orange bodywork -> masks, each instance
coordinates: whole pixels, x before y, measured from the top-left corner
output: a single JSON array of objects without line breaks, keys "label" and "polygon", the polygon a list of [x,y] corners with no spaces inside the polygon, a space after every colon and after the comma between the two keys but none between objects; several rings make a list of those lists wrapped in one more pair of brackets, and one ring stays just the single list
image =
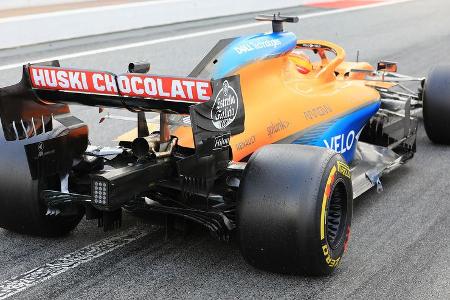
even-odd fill
[{"label": "orange bodywork", "polygon": [[[334,58],[329,60],[322,55],[319,62],[313,63],[313,70],[307,74],[300,73],[288,54],[255,62],[238,69],[235,73],[240,74],[241,87],[245,109],[245,132],[231,137],[230,143],[233,150],[233,161],[239,161],[248,156],[262,146],[273,143],[280,142],[289,137],[300,135],[305,131],[326,121],[335,119],[361,108],[378,101],[380,97],[377,91],[372,87],[367,86],[360,74],[352,74],[351,69],[358,69],[373,70],[372,66],[367,63],[360,63],[344,62],[345,53],[342,48],[330,42],[313,40],[309,41],[301,40],[297,44],[320,44],[336,53]],[[192,131],[190,127],[179,127],[172,134],[178,137],[180,145],[186,147],[194,147],[193,142]],[[130,139],[135,138],[127,134],[121,139]]]}]

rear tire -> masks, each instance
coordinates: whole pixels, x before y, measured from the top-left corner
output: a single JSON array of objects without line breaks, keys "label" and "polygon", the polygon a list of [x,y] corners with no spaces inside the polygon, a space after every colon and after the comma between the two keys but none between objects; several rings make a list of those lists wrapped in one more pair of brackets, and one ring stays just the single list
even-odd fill
[{"label": "rear tire", "polygon": [[[27,182],[22,182],[24,190],[18,192],[14,195],[13,200],[3,199],[0,203],[0,227],[17,233],[47,237],[57,237],[66,235],[76,228],[84,214],[82,207],[78,207],[73,215],[69,216],[46,216],[47,208],[40,197],[41,191],[47,189],[60,189],[56,186],[58,178],[47,179],[49,180],[34,180]],[[22,192],[26,189],[26,193]]]},{"label": "rear tire", "polygon": [[264,270],[281,273],[316,275],[328,275],[339,265],[348,241],[351,222],[353,198],[350,172],[341,155],[324,148],[300,145],[268,145],[253,154],[246,167],[240,187],[238,213],[238,236],[242,255],[251,265]]},{"label": "rear tire", "polygon": [[[36,101],[36,97],[29,87],[28,79],[25,75],[18,84],[0,89],[0,227],[17,232],[42,236],[60,236],[68,233],[75,228],[80,221],[84,213],[84,207],[76,207],[57,216],[46,216],[47,208],[40,196],[44,189],[60,190],[60,175],[68,174],[71,170],[74,160],[81,158],[86,149],[88,142],[88,128],[82,121],[70,115],[70,110],[67,105],[59,104],[43,104]],[[58,62],[52,62],[51,66],[58,66]]]},{"label": "rear tire", "polygon": [[446,65],[442,66],[436,66],[430,73],[425,82],[423,98],[423,114],[424,124],[427,135],[432,142],[439,144],[450,144],[450,65]]}]

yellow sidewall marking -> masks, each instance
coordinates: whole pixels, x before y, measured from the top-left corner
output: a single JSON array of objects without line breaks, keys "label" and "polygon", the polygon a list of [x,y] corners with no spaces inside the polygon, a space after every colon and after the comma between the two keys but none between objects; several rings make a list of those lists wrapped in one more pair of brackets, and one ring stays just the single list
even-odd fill
[{"label": "yellow sidewall marking", "polygon": [[320,222],[320,228],[321,239],[322,241],[325,237],[325,213],[327,202],[331,192],[331,187],[332,181],[336,172],[336,166],[333,166],[329,175],[326,185],[323,197],[321,213]]}]

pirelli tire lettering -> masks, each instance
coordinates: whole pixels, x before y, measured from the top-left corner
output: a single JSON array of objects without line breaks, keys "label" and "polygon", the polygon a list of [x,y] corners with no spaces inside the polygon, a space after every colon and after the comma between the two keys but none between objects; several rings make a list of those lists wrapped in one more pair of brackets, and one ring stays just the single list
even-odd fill
[{"label": "pirelli tire lettering", "polygon": [[320,234],[321,252],[324,262],[328,268],[334,269],[340,264],[343,253],[346,251],[350,232],[352,209],[351,200],[348,196],[344,198],[342,194],[343,187],[351,185],[351,175],[349,166],[344,161],[336,160],[335,164],[330,168],[324,189],[320,213]]},{"label": "pirelli tire lettering", "polygon": [[349,178],[351,178],[351,174],[349,166],[345,163],[340,161],[337,161],[337,171],[343,175]]}]

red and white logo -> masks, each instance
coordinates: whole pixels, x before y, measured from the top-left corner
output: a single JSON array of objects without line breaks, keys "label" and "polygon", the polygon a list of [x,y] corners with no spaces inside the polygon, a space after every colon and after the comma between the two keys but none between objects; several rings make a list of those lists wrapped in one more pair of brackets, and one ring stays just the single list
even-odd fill
[{"label": "red and white logo", "polygon": [[184,78],[165,77],[141,74],[130,74],[116,75],[108,72],[98,71],[90,71],[49,67],[29,66],[29,72],[33,88],[38,89],[54,90],[72,92],[87,93],[155,99],[165,99],[190,102],[203,102],[207,101],[211,98],[212,92],[210,81]]},{"label": "red and white logo", "polygon": [[117,76],[119,89],[123,95],[134,97],[155,98],[159,99],[188,100],[196,102],[204,102],[209,100],[212,93],[210,83],[209,81],[199,80],[194,80],[186,78],[176,78],[153,76],[141,74],[126,74]]}]

